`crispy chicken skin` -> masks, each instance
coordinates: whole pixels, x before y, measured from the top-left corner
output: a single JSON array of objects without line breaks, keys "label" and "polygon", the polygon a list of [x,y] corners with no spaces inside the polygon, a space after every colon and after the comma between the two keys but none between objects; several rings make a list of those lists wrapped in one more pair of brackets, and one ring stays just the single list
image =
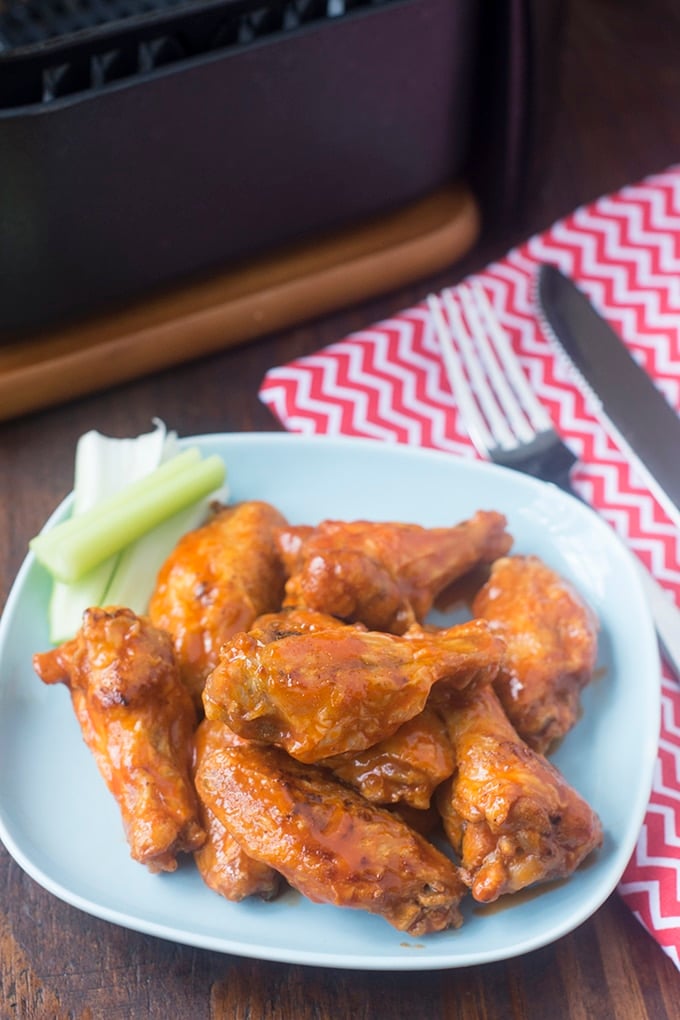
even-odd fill
[{"label": "crispy chicken skin", "polygon": [[491,562],[509,551],[512,540],[506,529],[506,517],[494,511],[478,511],[471,519],[452,527],[425,528],[415,524],[395,523],[325,521],[312,530],[308,527],[281,529],[279,543],[289,576],[286,583],[285,606],[303,606],[330,614],[348,622],[362,622],[368,629],[402,634],[415,622],[422,622],[439,594],[454,581],[481,563]]},{"label": "crispy chicken skin", "polygon": [[323,761],[323,765],[331,769],[338,778],[359,790],[366,799],[377,804],[405,804],[422,811],[429,808],[432,795],[437,786],[452,774],[455,761],[448,729],[440,716],[428,703],[420,713],[402,725],[393,735],[365,750],[336,756]]},{"label": "crispy chicken skin", "polygon": [[183,676],[198,705],[206,676],[216,663],[220,645],[237,632],[248,628],[259,614],[279,609],[283,595],[284,569],[275,540],[275,531],[286,524],[285,518],[271,505],[257,500],[219,509],[207,523],[184,536],[161,568],[149,607],[149,616],[155,625],[167,631],[172,637]]},{"label": "crispy chicken skin", "polygon": [[474,621],[430,634],[422,630],[404,637],[362,630],[350,625],[291,635],[266,644],[243,632],[222,645],[219,662],[207,679],[203,695],[206,717],[226,722],[240,736],[284,747],[296,759],[309,763],[349,751],[362,750],[392,735],[401,725],[422,711],[433,684],[445,681],[445,686],[458,689],[487,681],[497,671],[504,646],[483,621]]},{"label": "crispy chicken skin", "polygon": [[[205,800],[200,799],[200,816],[207,833],[207,841],[193,856],[202,879],[210,888],[231,901],[239,901],[255,894],[266,900],[274,898],[278,893],[281,883],[281,877],[269,866],[248,856],[218,818],[212,808],[210,795],[206,795]],[[215,750],[244,743],[224,724],[203,719],[195,734],[194,772],[199,769],[204,758]]]},{"label": "crispy chicken skin", "polygon": [[196,709],[180,677],[169,636],[126,608],[87,609],[77,637],[52,650],[34,655],[33,663],[38,676],[47,684],[62,682],[70,689],[73,706],[85,740],[108,787],[118,802],[132,858],[145,864],[152,872],[176,870],[178,853],[195,851],[205,840],[205,832],[199,820],[197,799],[190,776],[193,734],[196,724]]},{"label": "crispy chicken skin", "polygon": [[458,903],[467,890],[455,864],[389,811],[372,805],[321,768],[300,764],[277,748],[248,745],[218,750],[203,758],[195,779],[203,799],[210,799],[219,818],[249,854],[279,871],[290,884],[313,901],[362,909],[381,916],[396,928],[418,936],[461,925]]},{"label": "crispy chicken skin", "polygon": [[472,605],[473,614],[488,621],[506,642],[507,650],[504,663],[495,682],[495,689],[509,718],[520,736],[536,750],[545,753],[572,728],[580,714],[580,692],[592,678],[597,652],[597,619],[568,583],[539,559],[532,556],[501,557],[492,567],[490,578],[477,594]]},{"label": "crispy chicken skin", "polygon": [[[342,621],[327,614],[303,608],[286,607],[277,612],[265,614],[257,618],[253,624],[248,630],[249,635],[261,643],[265,644],[295,635],[311,633],[334,628],[339,629],[346,629],[347,625]],[[365,630],[362,624],[355,624],[354,629]]]},{"label": "crispy chicken skin", "polygon": [[461,698],[458,707],[449,706],[447,720],[456,758],[456,772],[437,791],[436,799],[447,834],[469,879],[473,897],[479,902],[492,902],[501,896],[541,882],[568,877],[602,841],[601,823],[595,813],[549,761],[521,741],[507,718],[491,685]]}]

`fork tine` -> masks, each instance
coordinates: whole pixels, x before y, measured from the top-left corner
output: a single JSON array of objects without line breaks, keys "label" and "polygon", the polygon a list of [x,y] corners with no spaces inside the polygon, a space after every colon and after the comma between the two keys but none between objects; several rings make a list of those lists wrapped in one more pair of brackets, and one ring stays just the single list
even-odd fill
[{"label": "fork tine", "polygon": [[544,407],[537,398],[527,379],[511,346],[507,335],[501,326],[488,296],[479,282],[475,280],[472,285],[479,311],[484,320],[488,334],[492,337],[495,348],[514,390],[518,397],[529,420],[536,431],[545,431],[552,428],[552,422]]},{"label": "fork tine", "polygon": [[[462,284],[454,290],[443,292],[441,298],[432,294],[428,299],[432,322],[439,340],[452,391],[457,401],[459,414],[472,441],[480,454],[496,463],[554,483],[572,493],[570,471],[577,458],[556,432],[548,415],[534,395],[489,300],[479,284],[474,288],[478,294],[468,294],[466,287],[474,286]],[[497,398],[496,387],[505,393],[505,404],[524,414],[528,412],[512,393],[501,368],[506,372],[514,388],[520,391],[531,413],[530,418],[535,430],[524,417],[524,437],[512,431],[510,420],[503,416],[508,413]],[[496,362],[494,378],[501,381],[491,384],[485,370],[490,361]],[[478,345],[486,353],[484,366],[477,352]],[[499,425],[504,425],[507,441],[501,441]]]},{"label": "fork tine", "polygon": [[477,283],[476,287],[472,284],[459,288],[460,300],[464,310],[481,359],[505,419],[510,422],[516,438],[525,443],[530,442],[534,437],[535,433],[517,396],[509,384],[506,378],[508,354],[513,368],[517,367],[505,334],[481,286]]},{"label": "fork tine", "polygon": [[[458,352],[451,338],[449,326],[446,321],[442,308],[442,304],[438,296],[431,294],[427,299],[436,333],[439,341],[445,366],[452,392],[457,401],[465,427],[474,446],[482,456],[488,456],[488,452],[495,444],[495,439],[487,427],[486,423],[478,408],[467,382]],[[454,319],[460,315],[454,305],[453,313]]]},{"label": "fork tine", "polygon": [[[457,344],[467,373],[467,380],[464,374],[459,383],[471,391],[471,399],[477,401],[482,411],[484,424],[491,436],[491,446],[487,446],[486,452],[497,445],[504,449],[509,449],[516,445],[512,432],[498,403],[496,393],[489,383],[480,360],[473,336],[466,326],[457,301],[449,289],[443,292],[443,301],[449,318],[450,328],[447,338],[448,343],[454,346]],[[455,391],[457,398],[461,392]]]},{"label": "fork tine", "polygon": [[428,300],[452,390],[457,400],[463,421],[474,445],[482,455],[488,456],[494,448],[510,451],[532,442],[538,433],[552,431],[552,423],[547,412],[534,394],[489,298],[478,280],[442,292],[441,299],[431,294]]}]

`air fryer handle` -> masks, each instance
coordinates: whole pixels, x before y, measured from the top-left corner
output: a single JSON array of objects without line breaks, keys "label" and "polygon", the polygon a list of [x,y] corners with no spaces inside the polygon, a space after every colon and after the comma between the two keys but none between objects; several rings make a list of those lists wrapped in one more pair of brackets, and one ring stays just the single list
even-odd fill
[{"label": "air fryer handle", "polygon": [[543,169],[556,107],[559,87],[559,55],[562,47],[566,8],[566,0],[494,0],[482,5],[480,33],[481,42],[476,84],[477,106],[471,143],[469,178],[480,199],[487,223],[497,224],[511,220],[515,225]]}]

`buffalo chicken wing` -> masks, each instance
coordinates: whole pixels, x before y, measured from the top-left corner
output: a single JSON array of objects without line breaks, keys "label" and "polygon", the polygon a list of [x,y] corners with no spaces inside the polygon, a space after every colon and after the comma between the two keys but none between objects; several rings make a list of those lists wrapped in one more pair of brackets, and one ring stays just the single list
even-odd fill
[{"label": "buffalo chicken wing", "polygon": [[278,609],[283,596],[284,570],[275,541],[275,530],[285,525],[285,519],[275,508],[264,502],[251,501],[219,509],[207,523],[184,536],[161,568],[149,606],[149,614],[153,623],[171,634],[184,678],[198,705],[206,676],[216,663],[221,644],[236,633],[249,627],[258,615]]},{"label": "buffalo chicken wing", "polygon": [[[212,889],[231,901],[239,901],[249,896],[256,895],[266,900],[275,897],[281,884],[280,876],[269,866],[248,856],[216,815],[211,805],[211,798],[200,799],[200,816],[207,833],[206,843],[194,853],[195,862],[204,881]],[[217,749],[229,746],[236,746],[243,741],[230,731],[226,725],[203,719],[196,732],[195,747],[194,772],[200,769],[204,759]]]},{"label": "buffalo chicken wing", "polygon": [[568,582],[534,556],[514,556],[501,558],[493,564],[490,577],[475,597],[472,607],[474,615],[487,620],[506,643],[507,649],[503,665],[495,681],[495,689],[509,718],[522,738],[536,750],[544,754],[573,727],[579,716],[581,690],[592,678],[597,652],[597,620]]},{"label": "buffalo chicken wing", "polygon": [[208,677],[203,695],[206,717],[226,722],[240,736],[284,747],[294,758],[309,763],[349,751],[362,750],[392,735],[401,725],[421,712],[435,683],[458,689],[488,681],[497,672],[504,646],[483,621],[474,621],[434,633],[419,630],[405,637],[363,630],[351,625],[294,634],[266,643],[247,633],[240,633],[222,646],[219,663]]},{"label": "buffalo chicken wing", "polygon": [[549,761],[518,738],[491,686],[460,699],[458,707],[448,706],[447,721],[456,759],[455,774],[437,790],[437,800],[446,832],[469,878],[473,897],[480,902],[491,902],[501,896],[540,882],[567,877],[602,841],[602,828],[595,813]]},{"label": "buffalo chicken wing", "polygon": [[453,749],[446,725],[437,711],[427,703],[420,713],[403,724],[393,735],[362,751],[349,753],[324,760],[324,766],[331,768],[336,776],[360,791],[365,798],[373,803],[406,805],[423,811],[429,808],[432,795],[437,786],[452,774],[454,767]]},{"label": "buffalo chicken wing", "polygon": [[370,629],[402,634],[415,622],[422,622],[439,594],[453,582],[481,563],[489,563],[508,552],[512,540],[506,529],[506,517],[494,511],[479,511],[470,519],[452,527],[425,528],[415,524],[397,523],[324,521],[314,529],[307,527],[283,529],[279,535],[279,543],[289,576],[286,585],[285,605],[303,606],[330,614],[348,622],[360,622]]},{"label": "buffalo chicken wing", "polygon": [[73,705],[84,738],[107,785],[119,805],[131,855],[153,871],[174,871],[179,852],[193,852],[205,841],[205,832],[199,820],[198,803],[190,776],[193,734],[196,724],[196,708],[181,679],[169,636],[126,608],[87,609],[77,637],[50,651],[34,655],[35,672],[47,684],[63,682],[70,690]]},{"label": "buffalo chicken wing", "polygon": [[299,763],[277,748],[250,745],[216,750],[202,760],[196,776],[197,790],[248,854],[280,872],[291,885],[313,901],[360,909],[382,916],[396,928],[417,936],[459,926],[462,920],[458,905],[467,889],[455,864],[426,840],[388,810],[373,805],[320,768]]}]

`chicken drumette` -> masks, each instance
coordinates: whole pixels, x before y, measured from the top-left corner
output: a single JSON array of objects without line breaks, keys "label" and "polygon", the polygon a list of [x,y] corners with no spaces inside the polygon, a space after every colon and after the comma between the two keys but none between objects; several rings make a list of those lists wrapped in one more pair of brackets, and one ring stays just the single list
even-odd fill
[{"label": "chicken drumette", "polygon": [[579,718],[581,690],[592,678],[597,652],[597,619],[569,583],[535,556],[514,556],[501,558],[493,564],[490,577],[477,594],[472,605],[473,614],[488,621],[496,633],[502,636],[507,646],[504,662],[495,682],[495,688],[507,715],[522,738],[536,750],[546,753],[554,743],[565,735]]},{"label": "chicken drumette", "polygon": [[199,794],[248,854],[280,872],[290,884],[313,901],[363,909],[383,917],[396,928],[417,936],[461,925],[458,904],[467,890],[457,867],[447,857],[387,810],[371,805],[356,792],[344,786],[324,769],[295,762],[281,749],[251,745],[220,749],[203,758],[195,778]]},{"label": "chicken drumette", "polygon": [[174,871],[178,852],[193,852],[204,843],[206,834],[199,820],[198,805],[190,774],[193,736],[197,715],[191,696],[183,685],[169,636],[126,608],[87,609],[76,637],[51,651],[35,654],[33,661],[38,676],[47,684],[62,682],[70,689],[73,706],[85,740],[108,787],[118,802],[132,857],[148,866],[151,871]]},{"label": "chicken drumette", "polygon": [[512,542],[503,515],[494,511],[479,511],[470,519],[452,527],[425,528],[415,524],[396,523],[324,521],[317,527],[284,528],[279,535],[279,543],[289,576],[286,586],[285,605],[306,607],[330,614],[348,622],[360,622],[370,629],[402,634],[415,622],[422,622],[439,594],[454,581],[482,563],[489,563],[508,552]]},{"label": "chicken drumette", "polygon": [[275,532],[286,524],[285,519],[275,508],[265,502],[251,501],[219,509],[207,523],[184,536],[161,568],[149,607],[149,616],[155,625],[167,631],[172,637],[184,679],[199,706],[204,680],[216,663],[220,645],[234,634],[249,627],[258,615],[278,609],[281,603],[285,578],[283,566],[275,540]]}]

